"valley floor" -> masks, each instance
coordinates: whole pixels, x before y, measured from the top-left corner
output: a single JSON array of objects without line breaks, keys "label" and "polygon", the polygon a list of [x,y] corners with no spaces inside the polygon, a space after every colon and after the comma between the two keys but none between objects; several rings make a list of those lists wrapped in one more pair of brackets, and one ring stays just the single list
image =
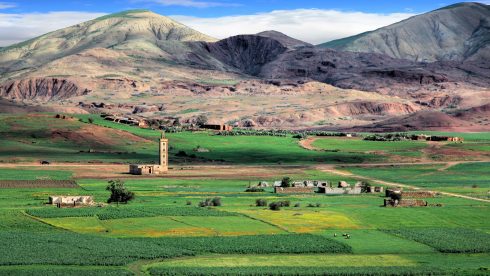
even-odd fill
[{"label": "valley floor", "polygon": [[[104,139],[81,140],[79,136],[51,136],[57,125],[42,129],[28,121],[16,120],[14,125],[1,125],[0,162],[0,248],[6,253],[0,255],[0,274],[11,275],[321,275],[488,275],[490,270],[490,170],[489,153],[490,135],[486,133],[466,133],[464,144],[443,143],[434,148],[426,142],[370,142],[357,139],[329,138],[316,139],[313,149],[302,148],[297,139],[291,137],[233,136],[219,136],[206,132],[168,134],[171,145],[171,169],[167,175],[156,177],[127,175],[128,163],[135,161],[150,162],[155,158],[157,131],[115,125],[97,120],[93,126],[122,131],[133,140],[129,145],[126,140],[112,144],[112,152],[85,152],[85,148],[96,147],[100,151],[104,148]],[[422,198],[428,202],[428,207],[396,208],[383,207],[384,194],[371,194],[327,196],[319,193],[299,194],[276,194],[270,186],[259,192],[246,192],[246,188],[263,180],[270,184],[286,176],[294,180],[327,180],[333,183],[344,181],[352,184],[360,180],[386,188],[394,186],[435,191],[436,197]],[[103,207],[59,208],[46,204],[50,195],[90,195]],[[109,196],[106,187],[110,179],[121,179],[129,190],[135,192],[136,199],[127,204],[105,204]],[[201,201],[219,196],[222,206],[198,207]],[[283,202],[284,207],[274,211],[265,206],[256,206],[259,199],[268,203]],[[55,180],[74,180],[76,184],[62,187],[48,185]],[[76,121],[66,123],[75,131],[87,123]],[[193,151],[197,145],[210,150],[204,153]],[[88,163],[93,154],[102,158],[96,163]],[[16,180],[24,180],[30,186],[20,187]],[[39,160],[50,160],[50,165],[40,165]],[[185,151],[187,156],[177,156],[180,151]]]}]

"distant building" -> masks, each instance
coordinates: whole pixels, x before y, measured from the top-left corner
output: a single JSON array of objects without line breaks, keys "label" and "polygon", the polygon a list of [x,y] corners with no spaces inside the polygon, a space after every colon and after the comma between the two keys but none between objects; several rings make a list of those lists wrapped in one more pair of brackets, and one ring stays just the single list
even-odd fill
[{"label": "distant building", "polygon": [[53,205],[68,206],[73,206],[90,205],[94,204],[93,197],[91,196],[60,196],[56,195],[58,196],[49,196],[49,204]]},{"label": "distant building", "polygon": [[214,130],[223,131],[232,131],[233,129],[233,127],[229,125],[223,124],[205,124],[201,126],[201,128]]},{"label": "distant building", "polygon": [[159,142],[159,165],[153,165],[151,164],[147,165],[133,164],[129,165],[129,173],[135,175],[149,175],[162,174],[168,172],[168,139],[166,139],[163,132]]}]

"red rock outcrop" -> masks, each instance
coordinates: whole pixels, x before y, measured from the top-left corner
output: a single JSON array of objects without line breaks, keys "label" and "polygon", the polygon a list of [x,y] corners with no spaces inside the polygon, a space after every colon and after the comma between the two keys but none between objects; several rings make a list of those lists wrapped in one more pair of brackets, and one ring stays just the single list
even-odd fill
[{"label": "red rock outcrop", "polygon": [[36,100],[45,101],[66,99],[71,97],[89,94],[90,90],[82,88],[70,80],[55,78],[33,78],[31,79],[25,79],[8,82],[0,85],[0,97],[17,100]]}]

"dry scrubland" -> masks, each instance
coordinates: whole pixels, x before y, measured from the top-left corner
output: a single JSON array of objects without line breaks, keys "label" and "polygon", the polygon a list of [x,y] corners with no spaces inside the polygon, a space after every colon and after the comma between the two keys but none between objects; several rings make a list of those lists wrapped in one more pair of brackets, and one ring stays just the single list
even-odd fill
[{"label": "dry scrubland", "polygon": [[[156,159],[156,142],[159,132],[105,122],[95,117],[92,124],[87,123],[88,115],[81,116],[81,120],[61,121],[48,114],[1,116],[0,183],[9,183],[0,187],[0,248],[7,250],[0,257],[0,274],[103,275],[151,274],[156,275],[486,275],[490,267],[490,203],[474,199],[488,200],[490,133],[456,134],[465,138],[465,143],[389,142],[362,141],[358,138],[318,138],[311,142],[312,149],[302,147],[299,140],[290,136],[217,136],[209,132],[169,133],[172,167],[167,177],[136,177],[125,174],[128,162],[150,162]],[[319,194],[297,195],[276,195],[269,186],[262,192],[245,192],[246,187],[261,180],[271,183],[285,176],[296,180],[307,179],[345,180],[352,183],[359,179],[367,179],[374,184],[377,180],[468,196],[464,199],[444,194],[426,199],[432,206],[416,208],[383,208],[383,195],[374,194],[327,196]],[[96,202],[105,202],[110,194],[105,190],[107,179],[123,178],[128,189],[136,193],[135,201],[115,206],[59,209],[45,204],[50,194],[93,195]],[[40,180],[47,181],[75,180],[76,186],[20,186]],[[289,206],[277,211],[255,206],[258,198],[268,202],[289,201]],[[214,207],[198,207],[199,201],[220,196],[222,205]],[[83,136],[86,128],[98,130],[91,136]],[[61,128],[70,130],[71,135],[58,135]],[[193,152],[198,145],[210,152]],[[38,165],[39,160],[51,161],[50,165]],[[87,163],[95,159],[102,164]],[[16,186],[14,180],[25,180]],[[343,237],[348,232],[350,239]]]}]

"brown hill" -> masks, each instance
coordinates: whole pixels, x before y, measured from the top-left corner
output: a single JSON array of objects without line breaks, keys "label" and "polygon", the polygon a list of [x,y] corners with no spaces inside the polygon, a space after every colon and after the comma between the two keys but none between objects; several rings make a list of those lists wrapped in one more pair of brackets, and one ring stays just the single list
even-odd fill
[{"label": "brown hill", "polygon": [[381,122],[363,126],[355,127],[351,129],[356,131],[379,132],[395,132],[400,131],[423,130],[429,130],[462,131],[485,131],[490,129],[490,126],[486,126],[473,124],[465,120],[459,119],[439,111],[421,111],[412,114],[388,119]]}]

